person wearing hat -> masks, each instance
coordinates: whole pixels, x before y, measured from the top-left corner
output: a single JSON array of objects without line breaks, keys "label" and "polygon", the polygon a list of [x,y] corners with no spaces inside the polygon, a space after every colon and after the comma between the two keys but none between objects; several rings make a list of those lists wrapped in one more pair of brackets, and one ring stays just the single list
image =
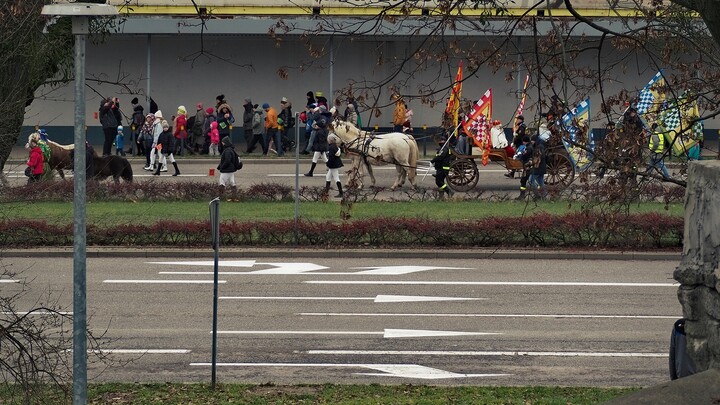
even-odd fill
[{"label": "person wearing hat", "polygon": [[[520,114],[516,116],[514,128],[513,138],[512,145],[514,151],[518,151],[523,144],[523,139],[526,135],[527,131],[527,127],[524,121],[524,116]],[[513,169],[503,175],[509,178],[514,178],[517,171]]]},{"label": "person wearing hat", "polygon": [[443,134],[438,140],[438,151],[431,161],[436,170],[435,179],[436,186],[438,187],[439,198],[444,199],[443,194],[446,193],[448,197],[452,197],[454,193],[447,184],[446,179],[450,169],[450,164],[452,157],[450,150],[450,142],[448,142],[446,136]]},{"label": "person wearing hat", "polygon": [[318,106],[323,105],[327,108],[329,108],[328,103],[328,101],[326,97],[324,97],[323,93],[320,91],[315,92],[316,104],[318,104]]},{"label": "person wearing hat", "polygon": [[222,104],[218,106],[217,111],[216,122],[217,120],[219,134],[221,138],[228,136],[232,138],[231,133],[232,125],[235,121],[233,113],[231,108],[224,99]]},{"label": "person wearing hat", "polygon": [[311,178],[314,174],[314,170],[320,158],[321,156],[326,163],[328,159],[327,153],[328,149],[328,143],[327,139],[328,135],[328,126],[330,122],[330,117],[326,115],[323,115],[323,111],[327,113],[326,107],[322,105],[318,107],[317,106],[318,112],[313,118],[313,133],[311,136],[311,149],[313,153],[312,161],[310,170],[303,175]]},{"label": "person wearing hat", "polygon": [[133,113],[131,117],[129,147],[126,153],[133,155],[144,155],[144,144],[138,140],[141,129],[144,123],[145,116],[143,106],[139,104],[139,99],[136,97],[131,100],[131,104],[133,107]]},{"label": "person wearing hat", "polygon": [[161,168],[161,165],[159,164],[160,158],[160,153],[157,148],[160,135],[163,131],[163,121],[165,121],[161,110],[158,110],[154,115],[154,121],[152,125],[153,141],[151,146],[150,159],[149,165],[150,169],[148,170],[154,170],[156,161],[157,159],[158,163],[157,170],[167,171],[167,168]]},{"label": "person wearing hat", "polygon": [[162,120],[162,131],[158,138],[156,148],[158,152],[160,160],[157,168],[153,175],[159,176],[161,171],[167,171],[167,161],[169,160],[172,164],[175,170],[174,176],[180,175],[180,172],[173,154],[174,148],[175,150],[176,139],[171,131],[169,123],[165,120]]},{"label": "person wearing hat", "polygon": [[246,153],[252,153],[252,150],[250,148],[250,144],[253,137],[253,123],[254,109],[253,104],[250,98],[245,98],[243,105],[243,137],[245,141],[246,149]]},{"label": "person wearing hat", "polygon": [[220,173],[219,184],[224,187],[228,185],[235,188],[235,172],[239,169],[235,161],[239,162],[239,158],[232,144],[230,137],[227,136],[222,139],[223,151],[221,155],[220,163],[218,164],[217,169]]},{"label": "person wearing hat", "polygon": [[115,139],[115,141],[116,155],[121,156],[125,156],[124,145],[124,138],[123,127],[124,126],[120,125],[117,128],[117,133]]},{"label": "person wearing hat", "polygon": [[183,149],[187,149],[190,154],[194,153],[187,143],[188,134],[187,127],[187,112],[184,106],[180,105],[182,106],[178,106],[177,113],[173,121],[173,134],[177,141],[176,149],[181,156],[183,152]]},{"label": "person wearing hat", "polygon": [[533,148],[530,137],[525,134],[521,140],[521,144],[518,149],[517,153],[513,157],[513,159],[518,160],[522,163],[523,169],[520,179],[520,195],[515,200],[524,200],[527,192],[527,182],[529,178],[530,172],[531,159],[533,152]]},{"label": "person wearing hat", "polygon": [[44,173],[44,158],[42,150],[40,147],[37,139],[32,138],[27,146],[28,146],[30,150],[29,154],[29,158],[26,164],[28,167],[25,171],[25,173],[28,177],[28,184],[39,181]]},{"label": "person wearing hat", "polygon": [[266,146],[264,149],[264,155],[267,155],[267,151],[271,149],[271,142],[275,142],[276,153],[281,154],[282,150],[281,142],[277,142],[279,137],[278,118],[278,114],[275,108],[270,106],[269,103],[264,103],[262,107],[266,114],[264,127],[266,132],[264,143]]},{"label": "person wearing hat", "polygon": [[278,139],[280,142],[276,142],[277,151],[279,156],[283,156],[284,152],[284,147],[283,143],[288,137],[289,130],[295,127],[295,119],[292,110],[292,105],[285,96],[281,98],[281,111],[278,117],[278,123],[280,127]]},{"label": "person wearing hat", "polygon": [[216,117],[214,113],[214,107],[207,107],[206,111],[206,117],[203,126],[203,143],[201,153],[204,154],[209,154],[210,152],[211,138],[210,140],[211,123],[216,122]]}]

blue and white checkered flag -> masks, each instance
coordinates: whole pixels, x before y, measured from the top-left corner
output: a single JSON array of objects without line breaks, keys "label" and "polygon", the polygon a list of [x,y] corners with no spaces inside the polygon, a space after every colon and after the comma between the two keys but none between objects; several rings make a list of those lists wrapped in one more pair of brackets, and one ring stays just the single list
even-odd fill
[{"label": "blue and white checkered flag", "polygon": [[654,86],[663,84],[662,70],[660,70],[650,81],[644,88],[640,93],[638,101],[636,105],[636,109],[638,114],[642,115],[646,113],[650,110],[654,103],[659,102],[655,100],[655,95],[653,91]]}]

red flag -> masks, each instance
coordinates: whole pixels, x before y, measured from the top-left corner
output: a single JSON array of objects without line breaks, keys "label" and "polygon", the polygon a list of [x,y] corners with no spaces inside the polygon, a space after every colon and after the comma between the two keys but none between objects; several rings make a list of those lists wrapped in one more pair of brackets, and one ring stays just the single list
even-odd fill
[{"label": "red flag", "polygon": [[463,128],[466,134],[474,139],[474,144],[483,149],[482,165],[487,165],[488,161],[489,151],[491,147],[490,131],[489,131],[492,114],[492,90],[488,89],[480,99],[475,104],[463,123]]},{"label": "red flag", "polygon": [[460,106],[461,95],[463,74],[462,65],[462,60],[460,60],[455,80],[452,88],[451,93],[445,112],[447,114],[451,117],[453,127],[457,127],[458,123],[458,114]]}]

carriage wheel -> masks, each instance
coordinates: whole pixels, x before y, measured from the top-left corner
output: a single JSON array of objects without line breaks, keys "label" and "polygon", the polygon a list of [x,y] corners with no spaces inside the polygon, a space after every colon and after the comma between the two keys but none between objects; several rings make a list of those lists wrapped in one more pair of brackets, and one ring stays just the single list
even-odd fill
[{"label": "carriage wheel", "polygon": [[564,153],[550,152],[547,157],[547,168],[545,182],[546,185],[554,187],[558,189],[563,190],[569,186],[574,179],[575,171],[572,162],[568,156]]},{"label": "carriage wheel", "polygon": [[460,192],[468,191],[474,188],[478,182],[479,176],[478,168],[474,160],[459,158],[451,162],[449,172],[446,180],[448,185],[452,190]]}]

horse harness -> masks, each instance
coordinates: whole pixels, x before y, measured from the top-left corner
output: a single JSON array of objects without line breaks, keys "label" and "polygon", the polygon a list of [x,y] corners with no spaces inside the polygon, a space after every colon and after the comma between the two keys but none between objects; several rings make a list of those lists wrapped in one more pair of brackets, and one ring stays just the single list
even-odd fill
[{"label": "horse harness", "polygon": [[[343,142],[340,146],[343,152],[359,155],[362,159],[363,163],[367,166],[371,164],[367,159],[372,156],[368,153],[372,150],[380,151],[380,148],[372,145],[372,141],[376,139],[383,139],[381,135],[377,135],[373,133],[370,133],[354,139],[354,140],[347,142]],[[389,162],[382,159],[382,153],[373,158],[376,162],[380,162],[408,168],[418,168],[412,166],[399,164],[398,162]],[[403,139],[407,143],[407,139]]]}]

